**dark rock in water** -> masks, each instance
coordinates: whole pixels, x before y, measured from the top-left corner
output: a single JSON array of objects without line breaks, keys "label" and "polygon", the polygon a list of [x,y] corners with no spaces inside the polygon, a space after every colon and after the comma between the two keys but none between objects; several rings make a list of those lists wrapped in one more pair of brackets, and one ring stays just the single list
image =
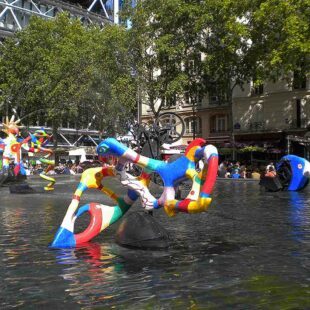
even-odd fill
[{"label": "dark rock in water", "polygon": [[28,194],[39,193],[43,193],[44,191],[44,189],[39,188],[35,188],[31,187],[26,183],[22,184],[18,184],[10,185],[9,187],[10,193],[15,194]]},{"label": "dark rock in water", "polygon": [[0,186],[6,182],[4,181],[6,181],[8,176],[7,175],[7,174],[0,173]]},{"label": "dark rock in water", "polygon": [[6,170],[2,169],[4,170],[0,170],[0,186],[5,185],[13,184],[23,182],[28,178],[26,177],[28,176],[19,174],[16,176],[14,175],[14,171],[12,169]]},{"label": "dark rock in water", "polygon": [[283,190],[283,186],[280,180],[277,176],[273,177],[263,177],[260,182],[260,185],[264,186],[267,191],[275,192],[278,191]]},{"label": "dark rock in water", "polygon": [[116,233],[116,243],[122,246],[143,249],[164,249],[169,247],[169,237],[168,233],[154,218],[151,214],[144,212],[133,212],[123,219]]}]

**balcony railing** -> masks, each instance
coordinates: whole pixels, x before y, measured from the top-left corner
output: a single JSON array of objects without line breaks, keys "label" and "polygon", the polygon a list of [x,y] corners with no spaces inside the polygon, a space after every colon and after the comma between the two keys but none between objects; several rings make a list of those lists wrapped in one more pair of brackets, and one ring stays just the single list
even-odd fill
[{"label": "balcony railing", "polygon": [[261,122],[250,122],[248,125],[248,130],[253,131],[260,131],[265,130],[265,122],[259,121]]},{"label": "balcony railing", "polygon": [[242,124],[239,128],[234,128],[236,129],[233,131],[239,132],[256,132],[263,131],[267,132],[268,131],[294,129],[305,129],[310,128],[310,122],[304,119],[299,121],[295,120],[290,120],[285,123],[287,124],[277,124],[277,125],[270,123],[266,123],[265,121],[257,122],[250,122],[246,124]]},{"label": "balcony railing", "polygon": [[230,132],[229,129],[219,129],[211,128],[210,131],[210,133],[215,134],[220,134]]},{"label": "balcony railing", "polygon": [[[265,122],[261,121],[262,122],[249,122],[245,124],[239,125],[238,127],[234,127],[234,131],[239,132],[252,132],[263,131],[267,129],[266,126]],[[269,128],[268,128],[269,130],[271,129]]]}]

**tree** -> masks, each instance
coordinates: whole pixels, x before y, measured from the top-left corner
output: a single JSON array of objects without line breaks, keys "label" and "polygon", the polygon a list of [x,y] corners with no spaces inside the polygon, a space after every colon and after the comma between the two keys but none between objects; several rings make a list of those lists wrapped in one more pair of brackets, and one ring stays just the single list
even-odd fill
[{"label": "tree", "polygon": [[309,67],[309,14],[305,9],[305,2],[301,0],[242,0],[238,1],[228,0],[219,1],[215,0],[202,1],[194,0],[149,0],[138,2],[137,7],[128,11],[126,17],[131,19],[132,23],[131,31],[134,55],[137,61],[137,73],[141,87],[143,88],[150,106],[155,115],[160,112],[163,105],[172,96],[180,100],[188,95],[194,103],[202,94],[206,93],[219,95],[221,101],[232,103],[232,94],[234,88],[252,80],[254,76],[259,80],[266,79],[278,79],[282,74],[299,68],[306,73]]},{"label": "tree", "polygon": [[248,69],[250,64],[242,62],[245,56],[239,53],[248,49],[246,40],[247,34],[247,27],[238,21],[238,16],[242,16],[245,11],[246,7],[236,5],[233,1],[207,1],[165,0],[157,1],[139,1],[136,8],[131,11],[132,28],[131,29],[134,45],[133,49],[137,60],[137,68],[138,76],[142,78],[141,85],[147,95],[146,99],[155,115],[159,113],[164,104],[172,98],[185,101],[191,105],[201,101],[203,95],[207,92],[219,92],[224,94],[225,100],[230,100],[233,87],[231,84],[232,78],[236,79],[234,85],[246,81],[245,77],[251,74]]},{"label": "tree", "polygon": [[[0,67],[1,74],[0,79],[1,101],[5,102],[6,107],[16,107],[20,115],[24,115],[35,110],[42,109],[46,111],[45,116],[54,123],[52,127],[56,130],[63,120],[75,120],[79,117],[78,113],[87,102],[87,113],[98,113],[97,120],[118,118],[119,109],[113,109],[116,103],[122,106],[123,110],[131,110],[136,99],[133,95],[134,82],[131,75],[127,50],[126,32],[124,28],[115,26],[107,26],[103,31],[97,26],[85,27],[77,20],[71,19],[65,14],[60,14],[55,19],[47,21],[34,16],[27,28],[17,33],[13,39],[8,39],[1,48]],[[104,77],[105,89],[101,88],[103,82],[97,83],[100,77]],[[102,114],[108,106],[110,113]],[[123,85],[127,81],[127,88]]]},{"label": "tree", "polygon": [[303,75],[309,74],[310,33],[309,30],[309,20],[310,16],[309,9],[310,0],[266,0],[264,1],[256,1],[256,9],[251,15],[249,22],[252,43],[249,57],[254,57],[258,66],[257,75],[262,79],[267,79],[276,80],[281,77],[285,77],[290,73],[297,70]]},{"label": "tree", "polygon": [[[184,21],[189,20],[188,12],[184,5],[186,1],[171,0],[167,1],[162,0],[156,1],[140,1],[134,9],[129,10],[129,14],[132,24],[130,31],[132,46],[131,50],[135,60],[135,70],[139,85],[142,90],[144,102],[148,102],[156,118],[163,107],[163,106],[173,104],[177,101],[182,100],[184,96],[184,91],[190,83],[190,78],[189,71],[185,70],[184,54],[192,56],[188,47],[193,45],[185,41],[195,37],[189,35],[190,32],[183,31]],[[175,10],[176,6],[181,10]]]},{"label": "tree", "polygon": [[91,81],[83,101],[91,115],[96,115],[97,117],[94,123],[97,129],[106,135],[114,135],[117,133],[124,133],[127,129],[127,123],[132,121],[134,117],[133,113],[136,109],[137,104],[136,99],[136,80],[132,73],[132,62],[128,48],[128,34],[125,28],[113,25],[105,26],[105,30],[95,34],[91,41],[97,42],[97,48],[93,56],[95,65],[91,71]]}]

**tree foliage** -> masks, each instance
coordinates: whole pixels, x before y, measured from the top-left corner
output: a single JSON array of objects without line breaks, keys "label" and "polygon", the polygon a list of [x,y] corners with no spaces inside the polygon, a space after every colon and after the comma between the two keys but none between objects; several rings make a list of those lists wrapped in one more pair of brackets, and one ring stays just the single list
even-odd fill
[{"label": "tree foliage", "polygon": [[251,32],[251,38],[252,42],[251,51],[251,57],[254,57],[258,65],[258,76],[264,79],[268,78],[274,80],[290,72],[298,70],[302,74],[309,74],[310,35],[309,27],[310,11],[309,9],[310,5],[310,0],[266,0],[264,1],[256,1],[256,10],[252,12],[249,25]]},{"label": "tree foliage", "polygon": [[237,85],[241,87],[255,77],[257,80],[270,79],[276,79],[298,68],[304,72],[308,71],[309,39],[309,0],[242,0],[238,1],[228,0],[207,0],[203,1],[193,0],[149,0],[139,1],[134,9],[128,9],[123,17],[131,19],[132,50],[136,60],[137,74],[145,94],[145,99],[149,104],[154,113],[158,113],[169,98],[184,98],[185,93],[194,103],[200,100],[202,94],[209,92],[220,96],[222,100],[231,102],[233,89]]},{"label": "tree foliage", "polygon": [[103,31],[97,26],[85,27],[77,20],[71,19],[65,14],[61,14],[52,20],[44,20],[37,17],[33,17],[28,27],[17,33],[14,38],[6,40],[0,51],[0,82],[2,109],[4,114],[11,111],[3,111],[7,108],[16,107],[21,116],[40,109],[46,110],[44,117],[53,122],[55,128],[65,121],[80,122],[81,127],[85,126],[94,113],[97,117],[94,124],[102,131],[111,131],[110,125],[114,132],[120,129],[117,125],[117,120],[125,115],[135,106],[135,96],[133,96],[135,82],[131,75],[131,65],[128,56],[126,32],[124,28],[111,25],[106,26]]},{"label": "tree foliage", "polygon": [[238,150],[241,153],[256,152],[263,152],[267,151],[262,147],[256,146],[247,146],[245,147],[244,147]]}]

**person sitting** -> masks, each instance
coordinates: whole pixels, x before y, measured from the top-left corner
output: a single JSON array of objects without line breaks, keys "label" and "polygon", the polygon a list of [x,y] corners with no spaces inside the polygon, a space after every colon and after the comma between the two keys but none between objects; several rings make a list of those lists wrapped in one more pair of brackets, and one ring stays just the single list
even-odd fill
[{"label": "person sitting", "polygon": [[265,175],[265,177],[276,177],[277,174],[273,166],[270,166],[268,170]]},{"label": "person sitting", "polygon": [[261,176],[260,173],[259,173],[257,168],[255,168],[251,174],[251,178],[253,179],[260,180]]},{"label": "person sitting", "polygon": [[247,175],[246,167],[242,167],[240,171],[240,178],[246,179],[246,173]]},{"label": "person sitting", "polygon": [[266,173],[268,173],[270,168],[274,168],[273,169],[275,172],[275,167],[273,162],[270,162],[266,167]]},{"label": "person sitting", "polygon": [[240,178],[240,174],[238,170],[236,168],[231,175],[231,178],[236,179]]},{"label": "person sitting", "polygon": [[226,178],[230,178],[231,177],[231,173],[228,171],[227,170],[224,177]]}]

